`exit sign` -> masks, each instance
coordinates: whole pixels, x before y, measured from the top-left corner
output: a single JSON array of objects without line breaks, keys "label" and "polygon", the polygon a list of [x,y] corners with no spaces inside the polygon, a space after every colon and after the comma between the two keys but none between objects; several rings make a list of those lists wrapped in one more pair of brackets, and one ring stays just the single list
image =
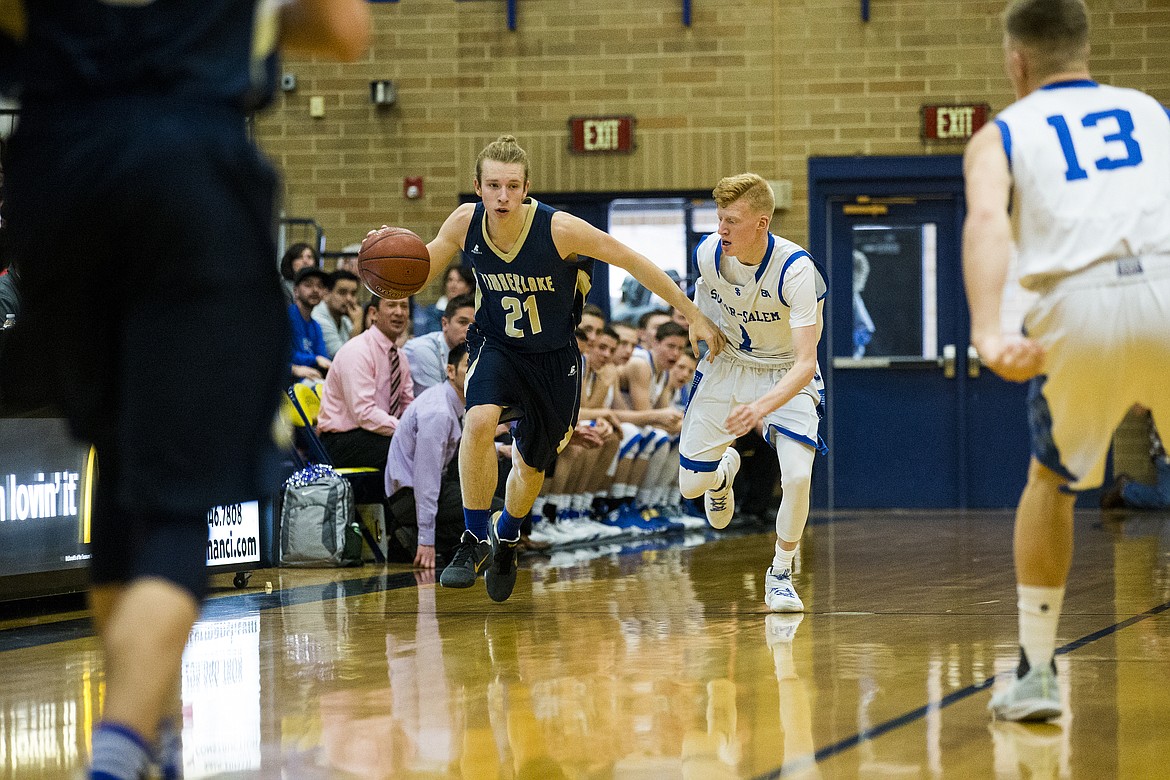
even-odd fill
[{"label": "exit sign", "polygon": [[569,119],[570,147],[571,152],[590,154],[601,153],[631,152],[633,148],[634,117],[628,116],[612,116],[610,117],[573,117]]},{"label": "exit sign", "polygon": [[922,138],[928,141],[948,141],[965,142],[990,119],[990,106],[986,104],[971,104],[969,105],[923,105],[922,110]]}]

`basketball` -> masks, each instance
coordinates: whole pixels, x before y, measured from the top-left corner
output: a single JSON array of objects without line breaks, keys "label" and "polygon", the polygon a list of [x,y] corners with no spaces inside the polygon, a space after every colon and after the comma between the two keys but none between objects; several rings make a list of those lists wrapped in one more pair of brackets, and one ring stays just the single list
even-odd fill
[{"label": "basketball", "polygon": [[404,298],[417,293],[424,285],[430,272],[430,258],[426,245],[418,235],[405,228],[389,227],[368,235],[363,241],[358,254],[359,275],[366,288],[379,297],[395,299]]}]

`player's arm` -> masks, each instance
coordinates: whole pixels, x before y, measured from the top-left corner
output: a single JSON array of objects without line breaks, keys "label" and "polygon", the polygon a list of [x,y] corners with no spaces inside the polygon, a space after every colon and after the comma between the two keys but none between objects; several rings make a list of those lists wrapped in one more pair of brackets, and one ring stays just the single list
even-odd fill
[{"label": "player's arm", "polygon": [[430,257],[430,269],[426,284],[445,273],[449,264],[460,253],[475,207],[473,203],[459,205],[445,220],[438,233],[426,246]]},{"label": "player's arm", "polygon": [[364,53],[369,43],[370,35],[370,15],[366,0],[292,0],[282,7],[280,17],[280,31],[281,43],[284,48],[303,54],[320,55],[344,61],[354,61]]},{"label": "player's arm", "polygon": [[552,233],[555,245],[563,258],[575,254],[596,258],[627,271],[647,288],[684,314],[690,324],[690,337],[693,349],[698,353],[698,341],[704,341],[713,355],[721,352],[726,339],[716,326],[696,307],[667,275],[647,258],[626,246],[607,233],[566,212],[558,212],[553,216]]},{"label": "player's arm", "polygon": [[669,428],[681,423],[682,413],[672,408],[655,408],[650,400],[650,386],[653,379],[651,365],[642,359],[631,359],[625,366],[623,372],[628,381],[629,393],[629,404],[627,409],[624,400],[619,401],[615,400],[614,415],[622,422],[627,422],[637,425],[655,425],[660,427]]},{"label": "player's arm", "polygon": [[1001,324],[1001,304],[1013,247],[1011,223],[1008,210],[1012,185],[1012,179],[999,128],[994,122],[979,130],[969,143],[964,158],[967,210],[963,231],[963,271],[971,319],[971,336],[983,362],[997,374],[1011,381],[1025,381],[1041,372],[1043,365],[1043,350],[1036,342],[1016,336],[1004,337]]},{"label": "player's arm", "polygon": [[629,405],[633,411],[644,411],[653,408],[650,399],[650,387],[653,378],[651,365],[644,360],[635,358],[628,361],[624,369],[624,374],[627,380],[629,389]]}]

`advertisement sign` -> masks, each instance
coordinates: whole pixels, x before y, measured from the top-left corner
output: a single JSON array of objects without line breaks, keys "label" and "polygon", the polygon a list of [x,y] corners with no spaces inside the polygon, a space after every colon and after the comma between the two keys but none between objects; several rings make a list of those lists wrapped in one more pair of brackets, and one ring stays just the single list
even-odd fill
[{"label": "advertisement sign", "polygon": [[92,451],[72,438],[64,421],[52,418],[0,419],[0,570],[5,576],[83,568],[89,559],[89,513],[96,470]]},{"label": "advertisement sign", "polygon": [[215,507],[208,512],[209,539],[207,549],[207,566],[228,566],[244,564],[258,564],[260,560],[260,545],[259,502],[252,501],[243,503]]}]

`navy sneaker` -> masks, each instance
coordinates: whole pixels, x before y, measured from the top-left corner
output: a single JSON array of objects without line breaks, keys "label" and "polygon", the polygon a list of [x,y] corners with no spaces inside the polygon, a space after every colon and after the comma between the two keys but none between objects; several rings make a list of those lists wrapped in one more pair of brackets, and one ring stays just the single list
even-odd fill
[{"label": "navy sneaker", "polygon": [[488,541],[480,541],[469,531],[465,530],[453,552],[451,562],[440,574],[440,583],[443,587],[454,588],[469,588],[473,586],[478,575],[483,568],[491,552],[491,546]]},{"label": "navy sneaker", "polygon": [[492,515],[489,525],[490,561],[485,576],[485,582],[488,594],[493,601],[500,602],[506,601],[511,595],[515,585],[517,574],[518,551],[521,539],[507,540],[500,539],[498,532],[498,520],[501,514],[497,512]]}]

